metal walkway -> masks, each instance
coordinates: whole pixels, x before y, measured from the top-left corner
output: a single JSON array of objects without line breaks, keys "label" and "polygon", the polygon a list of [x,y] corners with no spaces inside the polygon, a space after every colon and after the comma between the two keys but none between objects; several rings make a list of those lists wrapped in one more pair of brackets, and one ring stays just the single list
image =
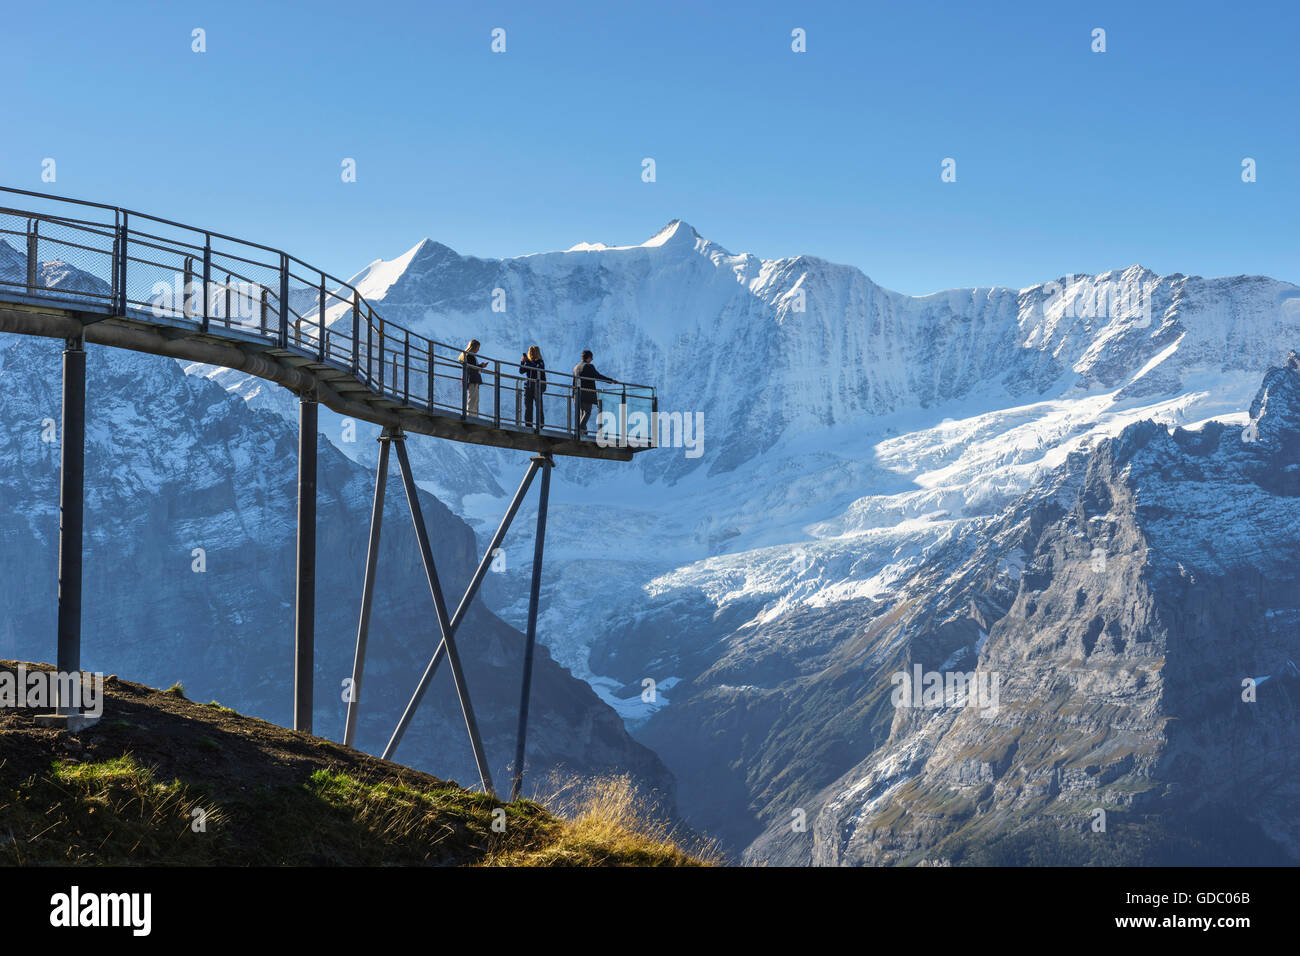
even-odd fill
[{"label": "metal walkway", "polygon": [[468,415],[458,356],[463,346],[434,341],[383,319],[353,286],[276,249],[121,208],[0,186],[0,193],[26,197],[24,210],[0,206],[0,288],[0,331],[67,339],[83,334],[88,342],[238,369],[312,397],[340,414],[417,434],[556,455],[625,460],[654,444],[657,398],[653,386],[598,383],[597,401],[606,425],[600,432],[577,435],[574,385],[569,370],[549,370],[541,417],[529,414],[519,362],[482,357],[479,416]]},{"label": "metal walkway", "polygon": [[[657,399],[653,387],[624,384],[599,387],[595,434],[577,431],[579,392],[570,375],[551,372],[540,409],[526,407],[527,386],[517,363],[486,359],[477,415],[471,413],[456,346],[436,342],[382,319],[353,286],[272,248],[112,206],[0,187],[0,192],[26,197],[24,209],[0,207],[0,331],[64,339],[61,447],[57,670],[80,674],[87,342],[242,370],[291,389],[300,396],[294,675],[294,729],[311,732],[313,716],[318,405],[383,426],[344,740],[351,747],[357,727],[390,459],[394,448],[432,599],[436,629],[432,657],[382,755],[391,758],[443,658],[449,663],[484,792],[495,791],[457,648],[455,636],[536,474],[541,476],[511,798],[521,793],[550,481],[555,455],[626,461],[656,442]],[[449,616],[406,447],[407,432],[536,453],[453,615]],[[59,700],[49,721],[73,729],[86,724],[78,700]],[[594,396],[585,389],[580,401],[587,407]]]}]

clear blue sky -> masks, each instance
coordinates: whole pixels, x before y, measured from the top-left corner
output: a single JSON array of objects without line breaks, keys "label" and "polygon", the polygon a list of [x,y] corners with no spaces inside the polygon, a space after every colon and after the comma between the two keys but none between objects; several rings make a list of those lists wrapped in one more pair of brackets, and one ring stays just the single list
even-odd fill
[{"label": "clear blue sky", "polygon": [[[1293,3],[893,3],[436,3],[69,2],[10,3],[3,12],[6,90],[0,101],[0,183],[116,203],[276,245],[338,275],[398,254],[426,235],[468,254],[497,257],[566,248],[579,241],[636,244],[678,216],[732,251],[771,257],[806,253],[856,265],[884,286],[915,294],[962,285],[1028,285],[1069,272],[1094,272],[1139,262],[1163,273],[1261,273],[1300,282],[1300,60],[1295,51],[1300,5]],[[57,183],[41,186],[41,161],[57,161]],[[207,53],[191,53],[191,29],[206,29]],[[944,157],[957,160],[957,183],[939,181]],[[1257,160],[1258,182],[1241,182],[1242,158]],[[794,27],[807,30],[807,53],[790,51]],[[1090,51],[1094,27],[1107,30],[1107,53]],[[342,183],[340,162],[356,159],[358,182]],[[489,50],[494,27],[507,30],[504,55]],[[657,182],[641,182],[642,158],[657,162]]]}]

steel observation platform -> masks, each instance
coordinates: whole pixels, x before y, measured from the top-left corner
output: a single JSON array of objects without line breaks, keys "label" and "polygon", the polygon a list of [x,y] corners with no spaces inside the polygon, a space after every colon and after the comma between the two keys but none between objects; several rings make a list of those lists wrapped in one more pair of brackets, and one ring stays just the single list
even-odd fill
[{"label": "steel observation platform", "polygon": [[[0,193],[22,198],[23,209],[0,206],[0,332],[63,338],[57,669],[80,680],[85,482],[86,342],[236,369],[288,388],[300,397],[294,633],[293,729],[311,733],[313,716],[318,428],[318,405],[383,427],[343,743],[354,745],[377,572],[390,454],[394,449],[433,604],[432,655],[382,755],[391,759],[442,660],[448,661],[484,792],[496,793],[457,649],[456,634],[536,474],[541,475],[514,761],[510,764],[512,800],[521,794],[550,482],[555,455],[622,461],[656,446],[658,398],[650,385],[598,385],[599,428],[594,434],[577,431],[577,385],[571,375],[549,372],[542,416],[529,416],[518,362],[482,357],[478,415],[470,413],[458,358],[461,347],[437,342],[383,319],[355,287],[274,248],[114,206],[0,186]],[[448,612],[406,447],[407,433],[533,452],[528,468],[458,605]],[[92,723],[77,692],[37,719],[73,731]]]}]

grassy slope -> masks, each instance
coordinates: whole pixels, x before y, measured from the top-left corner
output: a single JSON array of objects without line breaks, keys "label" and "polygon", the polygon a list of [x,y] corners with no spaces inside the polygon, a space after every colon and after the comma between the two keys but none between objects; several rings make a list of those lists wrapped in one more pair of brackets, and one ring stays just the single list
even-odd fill
[{"label": "grassy slope", "polygon": [[[508,804],[449,782],[211,704],[190,703],[178,689],[160,691],[111,677],[106,686],[103,720],[75,736],[36,726],[33,709],[0,710],[0,861],[7,864],[282,865],[691,865],[702,862],[679,847],[665,827],[650,822],[626,778],[614,778],[581,785],[562,819],[527,799]],[[206,825],[197,833],[194,824],[199,816]],[[17,665],[0,661],[0,671]]]}]

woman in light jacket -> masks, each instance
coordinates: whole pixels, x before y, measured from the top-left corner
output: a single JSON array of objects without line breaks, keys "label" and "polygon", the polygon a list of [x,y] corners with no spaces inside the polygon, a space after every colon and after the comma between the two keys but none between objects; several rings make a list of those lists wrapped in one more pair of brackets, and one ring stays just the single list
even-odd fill
[{"label": "woman in light jacket", "polygon": [[481,367],[486,365],[486,361],[480,362],[475,356],[481,345],[477,339],[471,339],[458,358],[462,368],[463,409],[466,414],[477,417],[479,406],[479,391],[482,380]]}]

